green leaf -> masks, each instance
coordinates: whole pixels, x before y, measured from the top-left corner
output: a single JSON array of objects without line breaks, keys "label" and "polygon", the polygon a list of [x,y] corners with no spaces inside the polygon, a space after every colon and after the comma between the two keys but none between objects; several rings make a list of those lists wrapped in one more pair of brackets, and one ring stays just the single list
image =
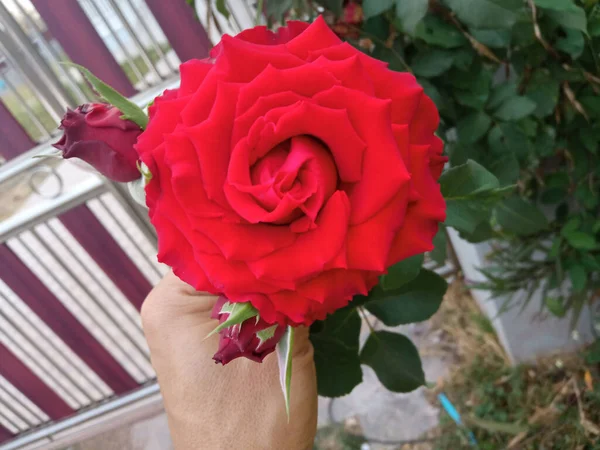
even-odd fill
[{"label": "green leaf", "polygon": [[314,356],[317,378],[317,387],[319,395],[329,397],[337,397],[349,394],[362,380],[362,370],[360,366],[359,351],[359,338],[361,326],[361,320],[356,309],[356,302],[355,303],[339,310],[321,322],[316,322],[311,328],[310,339],[314,349]]},{"label": "green leaf", "polygon": [[288,421],[289,423],[290,415],[290,409],[289,405],[290,401],[291,379],[292,373],[292,360],[294,340],[294,335],[295,331],[294,327],[288,325],[286,331],[279,342],[276,347],[280,376],[280,382],[284,397],[285,404]]},{"label": "green leaf", "polygon": [[537,106],[534,112],[535,117],[542,118],[548,116],[553,113],[559,98],[560,83],[547,72],[549,71],[540,70],[536,70],[533,74],[527,86],[526,96],[535,102]]},{"label": "green leaf", "polygon": [[283,20],[284,16],[293,6],[293,0],[279,0],[277,1],[269,1],[265,2],[265,13],[268,18],[272,18],[278,21]]},{"label": "green leaf", "polygon": [[394,4],[396,0],[365,0],[362,4],[363,12],[365,19],[377,16],[391,8]]},{"label": "green leaf", "polygon": [[216,5],[218,12],[222,14],[226,19],[229,19],[230,14],[228,10],[226,5],[225,0],[216,0]]},{"label": "green leaf", "polygon": [[490,209],[485,198],[480,198],[481,195],[492,192],[500,186],[498,179],[482,166],[474,161],[470,160],[464,164],[445,171],[440,178],[441,189],[447,205],[445,224],[465,233],[474,233],[479,223],[489,219],[490,215]]},{"label": "green leaf", "polygon": [[457,131],[459,139],[462,145],[471,144],[477,141],[482,137],[483,137],[489,128],[492,122],[488,115],[481,111],[477,111],[466,116],[457,123]]},{"label": "green leaf", "polygon": [[564,232],[564,228],[561,233],[565,238],[572,248],[583,250],[593,250],[597,248],[598,244],[594,236],[586,233],[582,231],[572,231]]},{"label": "green leaf", "polygon": [[396,0],[396,15],[402,26],[402,30],[408,33],[413,33],[417,25],[423,18],[427,12],[428,6],[428,0]]},{"label": "green leaf", "polygon": [[494,86],[490,95],[487,103],[487,107],[491,109],[497,109],[501,105],[508,99],[518,95],[518,85],[514,82],[505,82],[498,85]]},{"label": "green leaf", "polygon": [[62,62],[64,64],[78,69],[89,82],[97,93],[107,102],[117,108],[122,114],[121,118],[125,120],[130,120],[135,123],[143,129],[147,127],[148,118],[145,112],[138,106],[123,96],[117,91],[92,74],[88,69],[78,64],[67,62]]},{"label": "green leaf", "polygon": [[547,297],[544,299],[544,303],[547,308],[554,316],[559,317],[564,317],[566,313],[566,310],[562,302],[562,298],[556,297]]},{"label": "green leaf", "polygon": [[437,16],[427,15],[422,21],[418,23],[415,29],[414,37],[422,40],[429,44],[445,48],[454,48],[462,46],[468,42],[465,36],[455,27],[449,24]]},{"label": "green leaf", "polygon": [[535,102],[528,98],[523,96],[514,96],[503,102],[494,112],[494,116],[499,119],[505,121],[517,121],[531,114],[536,109],[537,105]]},{"label": "green leaf", "polygon": [[319,3],[327,10],[333,13],[336,17],[340,17],[342,15],[343,11],[343,0],[320,0]]},{"label": "green leaf", "polygon": [[429,49],[418,53],[412,61],[411,67],[415,75],[419,76],[428,77],[428,78],[438,76],[447,71],[453,65],[453,53],[450,51],[435,49]]},{"label": "green leaf", "polygon": [[507,122],[509,123],[503,123],[499,125],[503,135],[506,147],[510,149],[520,161],[526,160],[533,151],[533,144],[524,131],[515,123]]},{"label": "green leaf", "polygon": [[500,128],[496,126],[488,133],[487,138],[488,144],[490,151],[483,154],[480,158],[480,162],[492,173],[498,178],[501,186],[513,185],[518,179],[520,172],[519,162],[511,148],[508,148],[504,141],[504,137]]},{"label": "green leaf", "polygon": [[254,308],[250,302],[234,303],[226,302],[221,309],[221,313],[228,313],[228,316],[226,320],[218,325],[215,329],[208,334],[207,337],[215,334],[228,327],[240,324],[246,320],[254,317],[258,317],[258,311]]},{"label": "green leaf", "polygon": [[438,264],[442,265],[446,261],[447,255],[447,238],[445,228],[444,226],[440,225],[438,231],[433,240],[434,249],[428,255]]},{"label": "green leaf", "polygon": [[379,331],[371,333],[361,352],[361,362],[373,368],[380,382],[389,390],[395,392],[410,392],[425,384],[425,377],[417,349],[409,339],[403,335],[385,331]]},{"label": "green leaf", "polygon": [[583,52],[585,44],[583,32],[573,29],[566,29],[566,36],[557,40],[555,47],[556,49],[568,54],[574,59],[579,58]]},{"label": "green leaf", "polygon": [[482,166],[474,161],[469,159],[465,164],[446,170],[441,176],[439,180],[441,187],[442,194],[447,201],[450,200],[465,199],[476,194],[498,188],[500,186],[497,178]]},{"label": "green leaf", "polygon": [[535,5],[542,8],[550,9],[558,11],[571,11],[579,8],[575,5],[573,0],[534,0]]},{"label": "green leaf", "polygon": [[461,229],[459,233],[460,237],[466,240],[471,243],[480,243],[488,240],[493,237],[493,229],[492,229],[489,221],[489,217],[485,216],[488,220],[478,223],[472,232],[467,232]]},{"label": "green leaf", "polygon": [[445,2],[462,22],[474,28],[487,29],[497,29],[510,28],[515,24],[517,17],[512,5],[501,5],[489,0],[446,0]]},{"label": "green leaf", "polygon": [[507,231],[520,235],[528,235],[533,234],[548,228],[548,221],[544,214],[534,205],[517,196],[514,196],[499,203],[495,209],[496,219],[501,227]]},{"label": "green leaf", "polygon": [[448,200],[447,202],[445,225],[454,228],[460,232],[470,234],[474,233],[479,225],[483,222],[489,220],[491,213],[488,206],[472,200]]},{"label": "green leaf", "polygon": [[581,265],[577,264],[572,266],[568,269],[569,277],[571,281],[574,292],[582,292],[585,290],[587,283],[587,278],[585,268]]},{"label": "green leaf", "polygon": [[416,278],[420,271],[424,260],[424,254],[416,255],[399,262],[388,269],[388,273],[380,277],[380,286],[385,291],[395,290],[396,289]]},{"label": "green leaf", "polygon": [[484,45],[490,48],[506,48],[510,43],[511,35],[510,30],[485,30],[471,29],[470,31],[472,36],[479,42]]},{"label": "green leaf", "polygon": [[587,34],[587,21],[586,17],[585,12],[582,8],[575,7],[575,9],[567,11],[552,11],[554,10],[547,11],[548,16],[555,22],[561,26],[566,29],[575,29]]},{"label": "green leaf", "polygon": [[399,288],[389,291],[374,289],[373,300],[368,302],[365,307],[385,324],[389,326],[394,326],[427,320],[438,310],[447,289],[447,282],[435,272],[422,269],[416,278]]},{"label": "green leaf", "polygon": [[458,103],[478,110],[483,108],[488,100],[490,93],[490,88],[492,80],[492,74],[487,70],[481,70],[474,76],[466,75],[465,71],[457,70],[456,73],[459,77],[463,79],[467,86],[459,89],[454,90],[453,94]]}]

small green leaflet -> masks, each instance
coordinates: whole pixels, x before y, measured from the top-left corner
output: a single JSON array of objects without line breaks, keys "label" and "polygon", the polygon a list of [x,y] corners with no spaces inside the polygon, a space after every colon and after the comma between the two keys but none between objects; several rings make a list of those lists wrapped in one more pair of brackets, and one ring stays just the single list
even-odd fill
[{"label": "small green leaflet", "polygon": [[206,337],[206,338],[217,333],[226,328],[231,326],[240,324],[246,320],[253,317],[258,317],[258,311],[249,302],[241,303],[232,303],[226,302],[221,309],[221,313],[229,313],[228,317],[224,322],[220,324],[211,332]]},{"label": "small green leaflet", "polygon": [[295,329],[289,325],[286,331],[277,345],[276,349],[280,374],[280,379],[281,387],[283,392],[288,422],[290,417],[290,394],[292,370],[292,356],[294,341],[294,335]]},{"label": "small green leaflet", "polygon": [[217,10],[227,19],[229,19],[230,14],[227,8],[227,6],[225,2],[225,0],[217,0],[216,3]]},{"label": "small green leaflet", "polygon": [[257,349],[261,347],[265,342],[273,337],[278,326],[277,324],[262,330],[258,331],[256,334],[259,340],[259,345],[258,343]]},{"label": "small green leaflet", "polygon": [[108,85],[94,75],[86,68],[77,64],[69,62],[63,62],[63,64],[73,67],[79,70],[84,76],[101,98],[121,111],[122,113],[121,119],[126,120],[130,120],[140,126],[140,128],[145,129],[148,123],[148,118],[145,112],[138,106],[123,96],[113,88]]}]

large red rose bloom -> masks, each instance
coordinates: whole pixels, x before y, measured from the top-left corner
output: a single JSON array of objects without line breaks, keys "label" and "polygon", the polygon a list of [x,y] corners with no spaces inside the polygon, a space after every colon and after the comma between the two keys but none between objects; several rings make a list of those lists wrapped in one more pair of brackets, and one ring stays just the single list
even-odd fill
[{"label": "large red rose bloom", "polygon": [[225,295],[231,302],[252,302],[267,323],[309,324],[346,305],[355,294],[366,294],[388,267],[403,259],[432,249],[432,240],[445,216],[445,206],[437,180],[445,163],[440,139],[434,136],[439,119],[435,106],[411,74],[389,71],[385,64],[365,55],[339,40],[320,17],[311,25],[295,21],[273,33],[260,26],[233,37],[227,36],[212,50],[210,60],[193,60],[181,65],[181,87],[157,98],[150,111],[150,123],[136,144],[141,159],[154,175],[146,188],[148,210],[159,237],[159,260],[171,266],[176,274],[198,290]]}]

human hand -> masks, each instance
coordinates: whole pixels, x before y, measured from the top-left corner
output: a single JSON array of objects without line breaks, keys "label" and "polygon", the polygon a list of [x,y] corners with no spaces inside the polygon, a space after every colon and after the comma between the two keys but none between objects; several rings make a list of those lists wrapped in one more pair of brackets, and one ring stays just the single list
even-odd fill
[{"label": "human hand", "polygon": [[276,356],[272,353],[260,364],[244,358],[237,359],[224,366],[213,363],[212,358],[218,346],[218,334],[205,339],[218,323],[209,316],[218,297],[197,292],[170,272],[149,294],[142,307],[142,322],[160,387],[175,449],[179,450],[198,449],[241,449],[245,450],[264,449],[283,450],[312,449],[317,424],[317,402],[316,379],[312,347],[308,338],[308,328],[297,328],[295,335],[289,424],[281,390]]}]

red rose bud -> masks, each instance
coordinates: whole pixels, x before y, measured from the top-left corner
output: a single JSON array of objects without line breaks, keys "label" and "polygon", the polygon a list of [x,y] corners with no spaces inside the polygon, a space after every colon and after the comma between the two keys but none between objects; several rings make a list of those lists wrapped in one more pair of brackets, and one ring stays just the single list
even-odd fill
[{"label": "red rose bud", "polygon": [[68,109],[59,126],[64,132],[62,139],[52,146],[62,151],[63,158],[78,158],[88,163],[99,172],[111,180],[119,182],[128,182],[140,178],[140,174],[137,168],[138,154],[134,148],[137,138],[142,131],[138,125],[131,121],[121,119],[121,112],[116,108],[106,104],[93,103],[81,105],[74,110]]},{"label": "red rose bud", "polygon": [[[267,323],[263,320],[254,316],[242,322],[220,330],[219,335],[219,347],[213,358],[216,362],[224,365],[239,357],[244,357],[260,363],[266,356],[274,351],[277,344],[285,332],[286,327]],[[218,319],[221,324],[226,321],[230,314],[230,305],[225,297],[221,296],[214,307],[211,318]]]}]

